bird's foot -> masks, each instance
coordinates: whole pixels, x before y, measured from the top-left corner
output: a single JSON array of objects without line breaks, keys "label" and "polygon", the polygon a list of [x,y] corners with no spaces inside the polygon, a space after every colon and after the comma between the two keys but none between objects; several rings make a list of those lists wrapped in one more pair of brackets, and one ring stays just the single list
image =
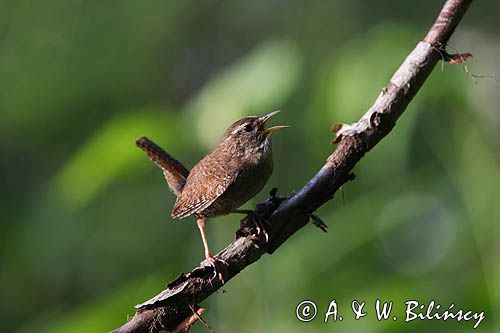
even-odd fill
[{"label": "bird's foot", "polygon": [[206,257],[210,264],[213,268],[214,270],[214,274],[211,279],[218,277],[222,284],[226,284],[224,278],[220,264],[224,264],[224,265],[228,266],[228,263],[224,260],[220,258],[216,258],[210,255]]},{"label": "bird's foot", "polygon": [[263,237],[267,244],[269,240],[269,235],[267,231],[270,227],[269,221],[252,210],[238,210],[234,213],[240,213],[248,215],[240,221],[240,230],[237,231],[237,237],[244,236],[249,234],[247,226],[251,224],[254,226],[257,236]]},{"label": "bird's foot", "polygon": [[268,220],[255,214],[254,215],[250,215],[251,217],[251,222],[254,224],[257,231],[257,235],[259,236],[263,236],[267,244],[269,241],[269,235],[267,231],[270,227],[270,224]]}]

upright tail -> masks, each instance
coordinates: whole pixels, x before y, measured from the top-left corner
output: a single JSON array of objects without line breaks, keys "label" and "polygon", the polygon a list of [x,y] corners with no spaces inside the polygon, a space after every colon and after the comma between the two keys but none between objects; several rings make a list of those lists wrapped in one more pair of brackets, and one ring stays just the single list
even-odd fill
[{"label": "upright tail", "polygon": [[146,154],[158,167],[162,169],[169,187],[172,192],[177,196],[183,189],[187,179],[189,172],[183,165],[155,143],[146,137],[141,137],[136,140],[136,145],[143,150]]}]

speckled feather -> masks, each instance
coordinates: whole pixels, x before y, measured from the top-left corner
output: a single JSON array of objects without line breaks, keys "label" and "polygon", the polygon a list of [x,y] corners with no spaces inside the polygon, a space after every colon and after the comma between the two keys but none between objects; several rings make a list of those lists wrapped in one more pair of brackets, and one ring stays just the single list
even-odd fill
[{"label": "speckled feather", "polygon": [[155,143],[146,137],[141,137],[136,140],[136,145],[143,150],[146,154],[156,165],[162,169],[169,188],[176,196],[182,191],[186,182],[189,172],[183,165]]},{"label": "speckled feather", "polygon": [[186,180],[186,184],[178,197],[172,211],[172,218],[183,218],[193,215],[200,217],[210,217],[228,214],[239,207],[258,193],[266,183],[272,172],[273,167],[270,136],[266,133],[259,133],[257,129],[254,134],[244,133],[243,126],[249,122],[256,121],[260,117],[247,117],[235,122],[228,128],[215,149],[201,160],[194,166]]},{"label": "speckled feather", "polygon": [[196,165],[192,168],[191,177],[188,176],[187,184],[179,196],[172,210],[172,218],[182,218],[202,212],[219,197],[223,194],[230,185],[237,179],[238,172],[225,171],[222,165],[214,161],[213,155],[208,155]]},{"label": "speckled feather", "polygon": [[172,211],[172,218],[183,218],[193,215],[199,218],[207,218],[227,214],[238,208],[258,193],[263,187],[272,173],[273,165],[271,143],[271,132],[288,126],[277,126],[265,130],[264,123],[279,110],[262,117],[252,116],[241,119],[233,123],[226,131],[213,151],[197,163],[190,172],[180,163],[153,142],[145,137],[139,138],[136,142],[137,146],[144,150],[154,163],[162,169],[170,189],[178,197]]}]

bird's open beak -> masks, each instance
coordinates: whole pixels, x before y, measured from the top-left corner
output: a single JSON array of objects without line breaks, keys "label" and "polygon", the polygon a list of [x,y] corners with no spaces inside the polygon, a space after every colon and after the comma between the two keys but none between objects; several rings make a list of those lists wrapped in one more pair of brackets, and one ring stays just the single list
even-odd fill
[{"label": "bird's open beak", "polygon": [[262,130],[260,131],[267,133],[271,133],[278,130],[285,128],[287,128],[290,126],[283,125],[279,126],[275,126],[268,128],[264,128],[264,125],[267,120],[273,116],[282,111],[280,110],[276,110],[262,117],[261,118],[261,122]]}]

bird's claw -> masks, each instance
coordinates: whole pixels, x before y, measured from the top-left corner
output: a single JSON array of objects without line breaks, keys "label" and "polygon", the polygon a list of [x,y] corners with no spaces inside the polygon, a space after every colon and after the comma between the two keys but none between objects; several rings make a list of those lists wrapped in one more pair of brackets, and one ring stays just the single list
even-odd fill
[{"label": "bird's claw", "polygon": [[257,237],[258,236],[263,236],[265,240],[266,243],[270,242],[269,241],[269,235],[266,229],[268,229],[265,227],[269,227],[269,222],[263,217],[259,215],[254,211],[250,211],[247,216],[246,219],[248,219],[255,227]]},{"label": "bird's claw", "polygon": [[264,223],[268,223],[264,219],[259,217],[253,221],[255,225],[257,233],[258,236],[264,235],[265,241],[267,244],[269,241],[269,235],[266,229],[263,225],[260,220],[262,219]]},{"label": "bird's claw", "polygon": [[218,277],[222,284],[225,284],[225,282],[219,262],[220,263],[221,263],[227,266],[228,266],[228,262],[220,258],[216,258],[212,256],[210,256],[206,258],[209,262],[210,264],[213,268],[214,274],[211,279]]}]

